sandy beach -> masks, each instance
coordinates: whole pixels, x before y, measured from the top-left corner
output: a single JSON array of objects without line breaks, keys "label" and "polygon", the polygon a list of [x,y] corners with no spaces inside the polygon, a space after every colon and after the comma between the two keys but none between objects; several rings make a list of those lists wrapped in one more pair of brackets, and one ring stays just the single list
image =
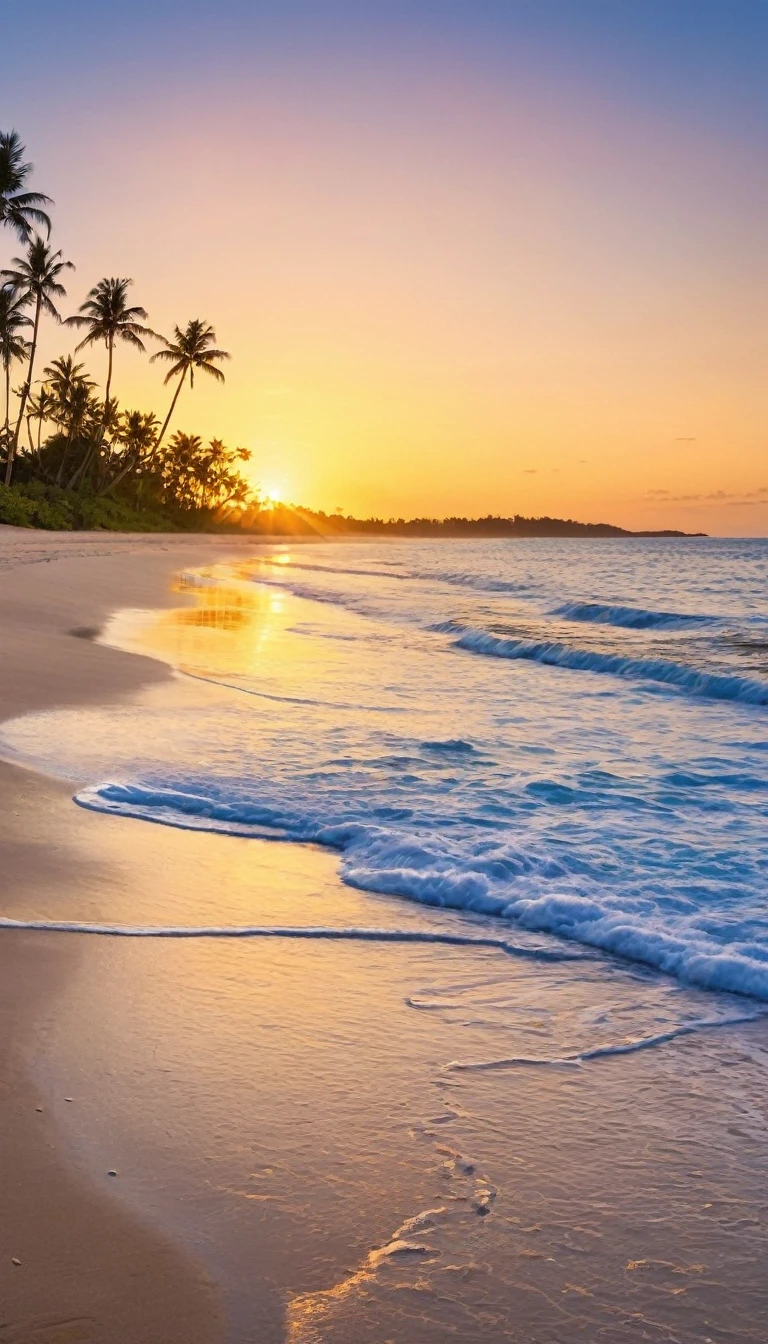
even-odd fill
[{"label": "sandy beach", "polygon": [[[422,1344],[593,1340],[761,1341],[768,1312],[761,1268],[765,1251],[765,1018],[753,999],[692,989],[649,969],[460,910],[438,910],[341,883],[333,850],[145,823],[72,805],[73,784],[8,763],[1,766],[3,917],[135,928],[276,928],[282,936],[246,938],[87,937],[39,930],[0,930],[3,1029],[1,1335],[8,1340],[263,1344]],[[194,724],[209,708],[249,731],[250,698],[231,711],[227,688],[176,677],[164,662],[94,642],[93,633],[118,609],[181,607],[171,581],[180,569],[253,556],[253,546],[212,539],[40,535],[0,531],[0,703],[5,721],[31,712],[64,743],[134,732],[136,722]],[[251,654],[256,636],[279,648],[283,621],[294,651],[312,630],[310,669],[318,667],[314,605],[267,588],[234,622],[232,648]],[[157,618],[153,647],[193,651],[210,627],[204,606],[198,622]],[[268,695],[259,731],[278,715]]]},{"label": "sandy beach", "polygon": [[[0,1332],[10,1341],[154,1341],[165,1344],[221,1339],[223,1326],[217,1296],[204,1271],[71,1171],[46,1105],[31,1085],[24,1067],[24,1046],[33,1040],[39,1006],[62,989],[78,956],[78,947],[6,932],[1,947],[2,1065],[0,1175],[3,1210],[0,1256]],[[97,627],[117,604],[161,605],[170,599],[170,575],[178,566],[234,550],[215,539],[46,534],[0,527],[0,714],[5,718],[34,709],[124,695],[169,673],[162,665],[98,647],[71,631]],[[70,818],[70,790],[52,781],[0,764],[0,809],[5,820],[0,844],[3,899],[45,886],[54,898],[57,887],[76,881],[85,851],[53,843],[44,817]],[[36,819],[28,831],[20,822],[26,814]]]}]

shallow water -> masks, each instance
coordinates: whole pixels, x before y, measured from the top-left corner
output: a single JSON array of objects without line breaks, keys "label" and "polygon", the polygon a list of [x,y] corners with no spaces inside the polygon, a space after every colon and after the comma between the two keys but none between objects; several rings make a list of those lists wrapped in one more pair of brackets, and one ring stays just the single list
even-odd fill
[{"label": "shallow water", "polygon": [[82,1166],[149,1216],[179,1234],[210,1266],[226,1290],[233,1344],[423,1344],[595,1340],[760,1341],[768,1328],[763,1266],[768,1242],[766,805],[768,774],[765,586],[768,542],[496,543],[282,547],[246,565],[185,574],[180,586],[192,603],[169,612],[120,613],[103,640],[164,658],[181,674],[119,706],[29,716],[0,727],[1,752],[72,780],[85,811],[68,813],[74,838],[94,864],[69,887],[6,898],[2,922],[82,940],[77,974],[37,1040],[34,1067]]}]

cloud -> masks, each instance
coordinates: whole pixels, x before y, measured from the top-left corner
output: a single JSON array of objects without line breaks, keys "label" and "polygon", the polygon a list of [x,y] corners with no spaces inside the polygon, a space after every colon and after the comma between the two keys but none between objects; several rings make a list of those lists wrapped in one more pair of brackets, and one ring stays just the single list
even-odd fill
[{"label": "cloud", "polygon": [[538,474],[538,470],[536,469],[524,469],[523,474]]},{"label": "cloud", "polygon": [[697,438],[694,436],[679,436],[675,438],[675,442],[696,442]]},{"label": "cloud", "polygon": [[684,503],[704,506],[724,505],[744,506],[768,504],[768,486],[762,486],[753,490],[740,492],[729,492],[722,489],[707,493],[696,493],[674,494],[664,489],[650,489],[646,491],[645,498],[658,503]]}]

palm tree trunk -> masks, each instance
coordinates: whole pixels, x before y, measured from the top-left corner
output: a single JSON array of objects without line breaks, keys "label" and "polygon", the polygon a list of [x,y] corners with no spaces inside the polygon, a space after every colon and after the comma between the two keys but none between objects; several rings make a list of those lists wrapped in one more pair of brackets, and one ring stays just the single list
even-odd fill
[{"label": "palm tree trunk", "polygon": [[17,452],[20,433],[27,401],[30,392],[37,344],[41,309],[42,295],[38,293],[37,298],[29,362],[27,370],[27,378],[22,388],[20,409],[13,440],[9,445],[5,474],[5,485],[10,486],[12,478],[14,460]]},{"label": "palm tree trunk", "polygon": [[177,386],[167,415],[155,445],[155,452],[158,451],[162,442],[171,419],[181,390],[187,375],[187,369],[185,368]]},{"label": "palm tree trunk", "polygon": [[82,485],[94,459],[100,452],[103,444],[109,410],[109,404],[113,367],[114,340],[110,337],[107,341],[108,357],[108,367],[105,388],[104,414],[97,438],[86,453],[82,461],[67,484],[66,489],[74,489],[76,484]]},{"label": "palm tree trunk", "polygon": [[10,362],[5,364],[5,410],[4,431],[7,436],[9,430],[10,408]]},{"label": "palm tree trunk", "polygon": [[[58,487],[62,485],[63,472],[68,458],[74,434],[74,428],[70,427],[61,461],[56,476],[55,483]],[[71,483],[66,488],[71,488]]]},{"label": "palm tree trunk", "polygon": [[106,412],[109,403],[112,377],[113,367],[113,362],[114,340],[111,336],[107,342],[108,354],[108,367],[105,391],[105,424],[106,422]]},{"label": "palm tree trunk", "polygon": [[102,488],[98,492],[99,496],[103,497],[111,493],[122,481],[130,472],[134,470],[138,462],[138,458],[134,458],[129,464],[120,471],[116,477],[115,477]]}]

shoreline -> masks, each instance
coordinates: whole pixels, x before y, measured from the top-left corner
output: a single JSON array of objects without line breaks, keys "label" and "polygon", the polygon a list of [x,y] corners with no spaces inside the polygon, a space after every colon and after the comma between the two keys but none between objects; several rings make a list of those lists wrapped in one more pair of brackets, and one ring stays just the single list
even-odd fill
[{"label": "shoreline", "polygon": [[[3,1084],[0,1094],[0,1184],[4,1204],[0,1251],[0,1331],[10,1344],[52,1339],[136,1344],[213,1344],[226,1336],[221,1296],[204,1268],[166,1237],[142,1224],[111,1192],[101,1191],[76,1170],[48,1106],[30,1080],[25,1054],[35,1052],[35,1028],[42,1012],[63,994],[82,953],[72,940],[38,939],[26,932],[5,930],[0,946],[0,1011]],[[0,715],[5,719],[47,708],[115,701],[172,676],[171,669],[154,660],[120,652],[74,636],[73,631],[97,627],[121,605],[180,605],[185,598],[170,591],[171,574],[182,565],[226,557],[254,545],[228,539],[31,533],[24,529],[0,529],[0,619],[4,636],[0,650]],[[0,837],[0,860],[8,894],[44,883],[54,887],[72,880],[84,856],[60,846],[30,845],[13,822],[27,811],[71,807],[69,786],[4,762],[0,764],[0,807],[9,823]]]}]

